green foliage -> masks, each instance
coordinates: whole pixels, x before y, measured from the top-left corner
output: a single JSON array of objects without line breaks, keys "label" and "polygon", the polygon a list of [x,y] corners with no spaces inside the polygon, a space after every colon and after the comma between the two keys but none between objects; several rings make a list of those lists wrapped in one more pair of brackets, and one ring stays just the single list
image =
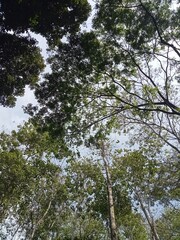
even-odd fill
[{"label": "green foliage", "polygon": [[[103,167],[101,163],[89,158],[87,159],[83,159],[77,162],[70,162],[70,166],[67,166],[68,177],[66,185],[70,187],[68,189],[71,194],[70,200],[72,201],[72,208],[76,214],[82,217],[85,215],[89,214],[102,223],[106,222],[109,227],[109,225],[108,199],[107,198],[107,180],[103,172]],[[142,224],[140,215],[132,212],[131,204],[127,189],[129,188],[122,183],[122,179],[117,175],[117,171],[113,167],[111,168],[113,191],[113,195],[115,211],[115,217],[117,222],[117,226],[118,232],[120,239],[147,239],[147,232],[144,225]]]},{"label": "green foliage", "polygon": [[123,239],[134,240],[148,240],[148,236],[147,231],[143,222],[142,221],[142,217],[138,214],[134,213],[130,213],[118,219],[118,223],[120,227],[120,239],[125,240]]},{"label": "green foliage", "polygon": [[[1,161],[0,168],[0,192],[1,196],[0,207],[0,228],[3,232],[6,238],[17,234],[25,239],[47,239],[51,237],[54,239],[70,239],[73,237],[79,239],[109,239],[109,217],[108,206],[107,183],[106,177],[100,156],[96,154],[91,158],[81,158],[71,157],[61,165],[60,159],[69,154],[66,150],[63,143],[52,139],[48,133],[40,133],[29,123],[26,124],[10,134],[1,133],[0,138],[0,157]],[[141,215],[137,211],[141,208],[139,195],[146,209],[151,203],[151,208],[157,203],[161,203],[167,206],[174,200],[178,200],[178,190],[173,183],[178,180],[178,175],[176,161],[170,161],[172,170],[170,172],[168,162],[157,162],[145,155],[146,151],[140,151],[126,152],[123,157],[119,151],[115,156],[111,155],[112,158],[109,166],[109,170],[111,175],[113,195],[118,234],[123,239],[135,240],[140,239],[148,239],[149,229],[147,228]],[[160,218],[156,221],[158,233],[161,235],[161,225],[168,224],[165,220]],[[176,227],[175,221],[172,226]]]},{"label": "green foliage", "polygon": [[[109,164],[118,234],[122,239],[135,240],[146,240],[153,232],[152,228],[153,220],[151,209],[160,204],[167,207],[175,201],[179,201],[179,168],[177,151],[179,153],[179,119],[178,92],[175,88],[178,76],[179,52],[179,8],[172,10],[172,1],[109,1],[105,0],[99,1],[93,21],[93,29],[89,32],[79,31],[80,24],[88,17],[89,5],[86,0],[58,1],[0,1],[0,24],[1,28],[0,67],[1,78],[0,91],[0,104],[4,106],[14,106],[16,96],[22,96],[26,84],[35,87],[35,93],[39,106],[30,105],[25,109],[32,117],[31,121],[10,134],[0,133],[0,208],[1,232],[6,227],[5,237],[18,233],[26,239],[109,239],[108,225],[109,223],[107,181],[101,161],[89,158],[77,160],[67,148],[67,142],[81,144],[83,139],[87,146],[93,144],[99,147],[99,139],[104,140],[106,135],[114,128],[135,133],[134,124],[139,126],[138,139],[135,135],[132,143],[136,142],[141,147],[141,151],[126,151],[123,156],[121,151],[113,156]],[[154,226],[162,239],[178,240],[178,228],[179,212],[169,210],[156,221]],[[37,44],[30,36],[26,37],[21,34],[30,31],[41,34],[47,39],[50,48],[48,62],[51,67],[52,72],[45,74],[44,79],[38,84],[38,77],[44,66]],[[163,141],[176,151],[175,155],[163,153]],[[67,160],[60,167],[60,159]],[[146,220],[142,217],[138,211],[143,213]],[[150,227],[145,227],[147,222]]]},{"label": "green foliage", "polygon": [[[168,26],[174,23],[174,17],[175,19],[179,11],[174,11],[170,10],[172,2],[170,1],[155,1],[151,2],[147,1],[128,1],[124,0],[120,2],[116,0],[112,1],[102,0],[97,5],[97,12],[96,16],[94,20],[94,26],[102,31],[107,31],[107,34],[111,37],[109,38],[111,41],[112,36],[124,37],[126,42],[135,50],[146,50],[152,47],[152,41],[159,37],[158,34],[157,28],[159,28],[159,32],[167,41],[172,37],[168,31]],[[172,30],[174,35],[175,31]]]},{"label": "green foliage", "polygon": [[[26,239],[30,239],[32,235],[41,237],[42,236],[48,236],[49,232],[44,231],[48,225],[51,230],[51,224],[56,218],[59,210],[55,211],[55,209],[59,209],[61,205],[66,199],[66,192],[64,185],[61,181],[61,169],[53,163],[51,163],[52,159],[56,160],[57,151],[63,151],[58,143],[53,143],[52,139],[49,138],[47,133],[42,134],[38,134],[32,125],[26,124],[25,126],[20,128],[18,132],[13,131],[11,135],[1,133],[0,140],[1,146],[0,150],[1,162],[0,172],[1,172],[0,178],[1,182],[0,186],[1,202],[0,200],[1,222],[1,228],[7,227],[7,233],[9,237],[19,229],[20,234],[21,233],[25,232]],[[13,221],[17,222],[14,230]],[[10,227],[6,226],[6,221],[9,222]],[[58,157],[62,156],[59,152]]]},{"label": "green foliage", "polygon": [[178,240],[180,237],[180,229],[179,225],[180,219],[180,210],[178,209],[174,209],[168,208],[170,209],[166,209],[162,216],[158,219],[156,223],[160,238],[160,239],[165,240]]},{"label": "green foliage", "polygon": [[[41,73],[44,67],[43,59],[41,55],[40,50],[37,46],[37,42],[31,37],[31,32],[42,35],[47,40],[49,45],[57,45],[65,35],[74,34],[78,31],[81,23],[87,19],[90,8],[89,4],[86,0],[54,1],[35,1],[23,0],[7,1],[1,0],[0,3],[0,76],[0,105],[4,106],[13,107],[16,101],[16,97],[23,96],[25,88],[28,84],[32,88],[38,82],[40,73]],[[26,37],[21,35],[25,33]]]},{"label": "green foliage", "polygon": [[[52,72],[46,75],[43,81],[37,85],[35,93],[39,106],[34,106],[30,105],[25,109],[43,129],[51,132],[54,137],[65,137],[67,141],[78,137],[79,142],[92,131],[96,136],[101,132],[103,136],[108,133],[114,128],[119,129],[131,127],[133,123],[145,126],[150,126],[151,133],[159,134],[166,144],[173,145],[178,152],[178,148],[179,140],[176,127],[176,123],[179,116],[179,107],[176,103],[175,94],[178,99],[175,88],[176,82],[178,75],[178,58],[180,55],[179,50],[176,44],[170,44],[174,41],[179,42],[179,38],[173,29],[177,22],[175,19],[179,12],[178,8],[172,11],[172,3],[165,1],[155,1],[152,3],[148,1],[107,1],[106,0],[98,2],[94,20],[94,28],[89,32],[81,32],[67,37],[65,41],[56,47],[51,49],[49,60]],[[175,143],[170,141],[175,137]]]},{"label": "green foliage", "polygon": [[136,193],[140,192],[142,197],[146,203],[150,202],[151,206],[161,203],[165,206],[169,205],[171,201],[178,201],[180,194],[179,195],[178,177],[179,172],[178,168],[179,164],[176,159],[170,159],[163,157],[163,160],[156,157],[152,158],[147,156],[143,151],[129,151],[126,153],[124,153],[124,156],[120,156],[118,152],[114,157],[114,170],[117,177],[121,179],[121,183],[127,187],[128,187],[130,194],[134,194],[134,201],[138,200],[136,199]]},{"label": "green foliage", "polygon": [[79,30],[80,24],[87,19],[88,14],[90,10],[90,6],[86,0],[76,1],[78,0],[60,1],[53,1],[47,0],[35,1],[23,0],[21,1],[17,0],[13,1],[1,0],[1,9],[0,7],[1,15],[1,23],[3,27],[7,30],[12,30],[18,33],[22,33],[28,30],[32,30],[31,31],[41,35],[48,39],[48,41],[53,42],[53,40],[63,36],[69,33],[74,33]]},{"label": "green foliage", "polygon": [[36,41],[34,39],[30,39],[26,37],[20,37],[7,33],[0,33],[0,104],[3,106],[13,107],[15,105],[16,97],[24,95],[25,86],[29,85],[32,89],[38,81],[40,72],[44,69],[44,63],[39,49],[36,45]]}]

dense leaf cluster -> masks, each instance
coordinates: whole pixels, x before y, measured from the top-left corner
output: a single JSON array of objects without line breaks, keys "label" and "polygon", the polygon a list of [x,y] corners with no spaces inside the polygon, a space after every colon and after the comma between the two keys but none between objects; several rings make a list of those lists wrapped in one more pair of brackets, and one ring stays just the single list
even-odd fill
[{"label": "dense leaf cluster", "polygon": [[90,10],[90,6],[86,0],[84,1],[38,1],[2,1],[0,3],[0,89],[1,87],[0,96],[0,105],[13,107],[16,101],[16,97],[24,95],[25,86],[28,85],[32,87],[38,82],[41,73],[44,67],[43,58],[37,45],[37,41],[31,37],[31,32],[42,35],[49,42],[47,43],[55,45],[60,41],[62,37],[69,34],[73,34],[78,31],[81,23],[87,19]]},{"label": "dense leaf cluster", "polygon": [[2,28],[9,31],[10,30],[20,33],[30,30],[35,33],[40,34],[49,40],[53,41],[55,37],[60,38],[65,35],[69,33],[74,33],[79,30],[80,24],[87,19],[88,14],[90,10],[90,6],[86,0],[80,0],[56,1],[48,0],[34,1],[24,0],[20,1],[16,0],[15,1],[7,0],[0,0],[1,6],[0,10],[1,14],[1,19]]},{"label": "dense leaf cluster", "polygon": [[[100,1],[97,5],[96,13],[93,20],[93,29],[89,32],[82,32],[69,37],[50,52],[49,62],[51,66],[52,72],[46,75],[43,82],[37,85],[35,94],[40,106],[36,107],[29,105],[26,111],[35,116],[35,122],[39,122],[39,125],[57,136],[58,134],[68,136],[70,132],[72,137],[74,131],[79,134],[84,132],[92,127],[100,129],[107,132],[113,127],[118,128],[127,122],[131,123],[138,122],[143,125],[148,124],[151,126],[154,133],[159,134],[158,129],[161,128],[160,132],[161,138],[168,135],[166,142],[172,146],[171,138],[175,138],[176,140],[172,147],[178,151],[179,140],[178,133],[179,124],[176,122],[180,115],[178,103],[179,101],[177,82],[179,75],[179,31],[178,27],[179,11],[178,7],[173,10],[173,6],[171,2],[161,1],[155,1],[152,3],[148,1],[107,1]],[[102,124],[107,124],[107,127],[103,127]]]},{"label": "dense leaf cluster", "polygon": [[39,79],[39,73],[43,70],[44,66],[43,60],[41,55],[40,50],[36,45],[36,41],[33,39],[29,39],[26,37],[22,37],[14,35],[7,33],[2,33],[1,31],[0,36],[0,101],[1,105],[5,106],[9,106],[11,107],[15,105],[17,95],[18,96],[24,96],[25,86],[28,85],[32,87],[36,84]]}]

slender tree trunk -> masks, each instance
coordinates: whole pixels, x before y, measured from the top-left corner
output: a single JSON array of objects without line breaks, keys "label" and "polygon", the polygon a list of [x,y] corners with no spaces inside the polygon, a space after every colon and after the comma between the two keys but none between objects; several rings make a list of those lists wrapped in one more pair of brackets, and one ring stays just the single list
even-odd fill
[{"label": "slender tree trunk", "polygon": [[110,226],[111,240],[118,240],[117,231],[116,221],[115,218],[115,211],[114,206],[113,193],[112,186],[111,175],[109,169],[109,165],[107,157],[109,155],[106,152],[105,146],[104,143],[102,143],[101,148],[101,154],[105,169],[106,177],[107,187],[108,199],[109,217]]},{"label": "slender tree trunk", "polygon": [[149,216],[148,212],[143,203],[140,195],[138,192],[139,191],[136,191],[136,195],[140,203],[141,208],[149,225],[152,233],[153,239],[154,240],[160,240],[160,239],[156,230],[156,228],[154,222],[154,221],[151,216]]},{"label": "slender tree trunk", "polygon": [[38,227],[41,223],[41,221],[42,223],[44,219],[48,213],[52,203],[52,201],[50,201],[46,210],[43,215],[38,221],[34,227],[30,238],[32,240],[34,237],[36,231]]}]

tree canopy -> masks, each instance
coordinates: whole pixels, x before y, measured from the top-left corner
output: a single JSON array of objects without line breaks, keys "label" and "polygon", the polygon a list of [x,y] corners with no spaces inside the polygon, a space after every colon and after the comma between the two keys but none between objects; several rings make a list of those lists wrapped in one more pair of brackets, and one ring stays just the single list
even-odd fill
[{"label": "tree canopy", "polygon": [[0,10],[1,14],[1,29],[16,31],[14,32],[18,33],[22,33],[30,30],[35,33],[40,34],[46,38],[52,41],[55,37],[60,38],[69,33],[74,33],[79,30],[79,27],[82,22],[86,20],[90,10],[90,6],[87,0],[78,0],[56,1],[48,0],[34,1],[24,0],[20,1],[16,0],[15,1],[7,0],[1,0]]},{"label": "tree canopy", "polygon": [[[38,104],[34,106],[30,103],[24,110],[30,115],[30,120],[10,133],[0,132],[0,239],[17,239],[107,240],[178,240],[180,235],[178,223],[179,217],[179,188],[180,120],[179,72],[180,42],[180,14],[179,1],[117,0],[96,0],[92,15],[92,25],[90,29],[80,28],[90,12],[90,4],[85,0],[51,1],[34,1],[24,0],[6,1],[0,0],[0,104],[4,106],[14,106],[17,96],[23,95],[25,86],[29,85],[34,90]],[[47,60],[51,70],[43,75],[39,82],[40,74],[45,66],[37,41],[32,36],[32,32],[43,36],[47,39],[49,56]],[[119,134],[117,145],[113,143],[110,134],[114,131]],[[87,150],[83,158],[80,153],[79,145]],[[128,139],[124,148],[122,144],[125,133]]]},{"label": "tree canopy", "polygon": [[[109,175],[111,179],[111,183],[113,203],[117,228],[117,235],[120,239],[137,240],[151,239],[151,235],[156,236],[156,240],[161,239],[161,235],[165,240],[174,233],[177,238],[178,234],[178,211],[172,209],[174,199],[178,201],[178,185],[173,183],[179,176],[178,167],[174,162],[174,167],[168,158],[161,161],[155,156],[151,159],[146,153],[146,149],[133,151],[126,151],[122,154],[122,150],[118,150],[114,153],[111,151],[105,154],[106,161],[104,162],[100,144],[96,150],[92,149],[94,155],[82,158],[72,155],[65,159],[63,154],[64,148],[60,142],[54,141],[47,132],[40,135],[30,123],[9,134],[5,133],[0,133],[0,155],[1,159],[0,172],[0,192],[1,196],[0,205],[0,235],[2,239],[18,237],[24,239],[42,239],[46,238],[59,239],[76,239],[113,240],[117,238],[110,238],[110,219],[109,208],[111,203],[108,199],[108,187],[109,181],[105,170],[108,164]],[[164,215],[157,216],[152,210],[160,205],[165,207]],[[173,217],[171,225],[167,222]],[[170,162],[172,171],[169,171],[169,164]]]},{"label": "tree canopy", "polygon": [[159,134],[162,139],[172,146],[171,139],[176,139],[173,145],[174,149],[178,150],[179,139],[178,134],[179,125],[177,120],[180,114],[179,109],[178,83],[179,75],[179,30],[178,28],[179,10],[178,6],[173,9],[173,2],[161,1],[155,1],[151,3],[148,1],[120,1],[100,1],[97,5],[95,16],[93,20],[93,29],[89,32],[81,32],[69,37],[62,43],[52,51],[49,60],[51,66],[52,72],[45,75],[44,81],[37,85],[35,94],[40,106],[34,107],[30,106],[26,110],[35,115],[35,121],[40,122],[40,126],[44,127],[55,134],[61,133],[66,135],[76,130],[80,132],[86,131],[92,126],[98,126],[103,129],[102,124],[107,124],[106,130],[113,126],[121,125],[129,122],[129,127],[133,121],[142,125],[148,125],[155,134]]},{"label": "tree canopy", "polygon": [[29,39],[26,37],[22,37],[14,35],[7,33],[2,33],[1,31],[0,36],[0,104],[3,106],[8,106],[13,107],[15,104],[17,96],[22,96],[25,90],[25,86],[28,85],[31,87],[35,86],[39,79],[39,76],[44,67],[43,59],[41,55],[40,50],[36,45],[36,39]]},{"label": "tree canopy", "polygon": [[24,95],[25,85],[33,86],[40,80],[40,74],[44,68],[43,58],[39,48],[37,45],[38,42],[31,36],[31,32],[42,35],[47,40],[50,45],[54,45],[61,41],[64,35],[74,34],[80,29],[80,24],[87,19],[90,10],[90,6],[87,1],[25,1],[2,1],[0,3],[0,78],[0,104],[3,106],[14,106],[16,101],[16,97]]}]

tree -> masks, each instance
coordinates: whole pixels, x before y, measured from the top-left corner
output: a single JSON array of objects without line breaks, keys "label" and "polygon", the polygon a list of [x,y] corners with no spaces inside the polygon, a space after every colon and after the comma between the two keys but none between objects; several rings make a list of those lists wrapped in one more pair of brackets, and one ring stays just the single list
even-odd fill
[{"label": "tree", "polygon": [[[101,1],[97,6],[97,11],[94,20],[94,29],[90,32],[81,33],[69,37],[65,43],[61,43],[52,53],[49,62],[52,68],[52,73],[46,75],[44,81],[38,85],[35,93],[40,105],[39,109],[35,108],[35,122],[39,121],[40,125],[57,135],[60,133],[67,136],[71,132],[71,137],[87,130],[92,126],[97,127],[108,132],[111,127],[120,127],[124,122],[128,125],[135,123],[151,128],[152,131],[177,151],[179,151],[179,137],[178,133],[179,125],[178,121],[180,113],[178,105],[179,99],[178,93],[179,65],[179,30],[177,29],[179,16],[179,8],[172,9],[172,1],[154,1],[151,3],[148,1],[116,1]],[[33,107],[29,106],[26,110],[32,113]],[[102,122],[108,126],[103,127]]]},{"label": "tree", "polygon": [[[94,206],[94,212],[90,207],[89,195],[92,189],[85,189],[88,180],[92,182],[94,177],[97,180],[94,182],[98,188],[94,191],[102,197],[98,192],[98,189],[104,190],[103,182],[99,179],[99,175],[97,166],[94,167],[87,163],[81,166],[81,164],[72,164],[63,170],[60,166],[60,158],[66,156],[66,150],[61,142],[54,141],[50,137],[48,133],[38,133],[34,127],[27,122],[24,126],[20,127],[18,131],[13,131],[11,134],[1,133],[0,138],[1,173],[0,178],[1,181],[0,188],[1,199],[0,204],[1,217],[0,221],[1,237],[7,239],[7,237],[11,239],[15,237],[25,239],[45,239],[49,238],[56,239],[103,239],[107,236],[105,227],[98,208]],[[94,172],[97,172],[98,176],[94,176]],[[86,171],[84,175],[81,170]],[[89,174],[88,170],[92,170]],[[100,206],[100,202],[96,204]]]},{"label": "tree", "polygon": [[[118,178],[121,179],[122,185],[128,185],[129,193],[136,209],[141,209],[141,213],[143,217],[147,223],[148,227],[147,229],[152,237],[152,239],[156,240],[161,239],[161,232],[157,225],[158,221],[162,221],[153,213],[154,209],[164,206],[166,208],[175,205],[178,200],[179,196],[178,185],[175,180],[178,175],[178,169],[176,159],[174,162],[171,160],[163,158],[164,159],[159,159],[157,155],[152,157],[151,152],[148,157],[145,149],[141,149],[141,151],[127,151],[123,156],[121,151],[116,153],[113,159],[114,163],[114,169]],[[170,171],[170,165],[174,167]],[[173,185],[170,179],[174,182]],[[177,214],[178,216],[178,209]]]},{"label": "tree", "polygon": [[[158,204],[167,208],[179,199],[178,180],[179,177],[178,166],[176,159],[160,159],[161,153],[153,154],[149,153],[147,148],[140,151],[125,151],[123,155],[121,150],[117,151],[116,154],[110,153],[97,138],[96,150],[92,148],[93,155],[86,158],[80,158],[80,156],[70,154],[63,142],[53,138],[46,132],[40,133],[29,123],[26,124],[10,134],[0,133],[0,157],[1,161],[0,168],[0,192],[1,196],[0,207],[1,218],[0,219],[1,238],[4,239],[17,237],[24,239],[80,239],[115,239],[114,235],[110,235],[110,230],[117,233],[116,239],[141,240],[149,239],[151,235],[157,239],[157,236],[161,237],[165,231],[161,230],[169,220],[165,222],[164,218],[155,217],[152,212],[153,207]],[[172,224],[177,233],[176,219]],[[178,210],[172,214],[178,217]],[[170,232],[167,230],[166,235],[169,236]]]},{"label": "tree", "polygon": [[24,95],[25,86],[29,85],[32,89],[39,80],[40,74],[45,67],[43,59],[41,55],[39,47],[37,45],[37,41],[33,38],[31,33],[41,34],[47,40],[49,45],[56,45],[65,36],[74,33],[79,30],[80,26],[86,19],[90,10],[90,6],[87,1],[75,1],[77,0],[69,1],[33,1],[23,0],[7,1],[1,0],[0,3],[0,79],[0,105],[4,106],[13,107],[16,101],[16,97]]},{"label": "tree", "polygon": [[[66,211],[64,204],[67,199],[66,191],[61,176],[61,168],[52,162],[58,155],[60,159],[63,148],[58,142],[54,143],[47,133],[40,134],[34,129],[32,125],[26,123],[26,125],[20,128],[19,131],[13,131],[12,134],[1,133],[0,138],[1,146],[0,150],[1,162],[0,172],[1,170],[0,181],[1,179],[0,190],[1,197],[0,206],[1,215],[0,224],[1,230],[5,235],[5,239],[16,236],[21,236],[25,239],[36,239],[38,235],[38,239],[44,239],[51,235],[51,231],[57,232],[56,228],[64,214]],[[55,221],[56,226],[53,225]]]},{"label": "tree", "polygon": [[158,219],[156,225],[157,223],[157,228],[159,232],[160,236],[161,239],[164,240],[168,239],[171,240],[178,240],[180,235],[179,224],[180,216],[179,209],[167,208],[160,218]]},{"label": "tree", "polygon": [[25,86],[29,85],[32,89],[39,80],[39,76],[44,67],[43,59],[41,55],[40,50],[36,45],[36,41],[34,39],[30,39],[26,37],[17,36],[9,33],[2,33],[1,31],[0,36],[0,104],[3,106],[13,107],[16,101],[16,97],[24,95]]},{"label": "tree", "polygon": [[79,30],[80,24],[84,22],[87,18],[90,10],[90,6],[88,1],[84,0],[76,1],[78,0],[59,1],[55,1],[49,0],[45,1],[41,0],[37,2],[38,1],[32,1],[24,0],[20,1],[16,0],[15,1],[7,0],[0,0],[0,6],[1,18],[0,18],[2,29],[9,31],[11,30],[17,33],[23,33],[30,30],[45,37],[49,42],[53,42],[53,40],[61,38],[65,35],[74,33]]},{"label": "tree", "polygon": [[[109,239],[109,229],[107,197],[106,185],[104,177],[102,173],[101,168],[99,164],[93,163],[93,159],[82,159],[76,160],[76,159],[69,162],[66,167],[66,172],[67,176],[66,181],[66,185],[70,194],[69,197],[69,205],[72,210],[72,216],[67,218],[67,222],[74,220],[71,227],[70,225],[71,234],[74,238],[81,239]],[[94,224],[98,226],[98,229],[93,229],[92,227]]]},{"label": "tree", "polygon": [[[163,159],[157,163],[153,156],[154,151],[149,153],[148,157],[144,152],[135,152],[128,154],[118,162],[118,166],[123,166],[119,171],[119,180],[124,180],[120,186],[126,186],[133,201],[139,203],[148,224],[147,231],[156,240],[160,238],[154,217],[151,212],[152,208],[151,204],[170,202],[177,199],[178,194],[177,185],[170,182],[170,174],[177,182],[177,175],[173,173],[177,171],[177,163],[179,151],[179,99],[178,91],[179,71],[179,7],[173,8],[172,1],[111,1],[101,0],[97,5],[92,32],[82,32],[67,37],[66,41],[59,44],[51,53],[49,60],[52,72],[45,75],[44,81],[38,84],[35,92],[39,105],[35,107],[30,104],[26,109],[32,116],[32,121],[42,130],[49,131],[54,137],[58,137],[75,142],[73,138],[78,139],[80,143],[82,139],[88,144],[93,141],[93,137],[102,139],[104,135],[110,133],[113,128],[128,131],[134,126],[139,128],[138,135],[139,140],[149,139],[142,144],[149,144],[153,148],[157,143],[157,148],[164,143],[170,147],[171,153],[175,155],[174,162],[169,163]],[[168,166],[173,166],[175,171],[170,171]]]},{"label": "tree", "polygon": [[130,189],[128,189],[128,182],[125,183],[124,178],[117,172],[121,170],[121,165],[116,165],[112,162],[113,158],[112,154],[109,153],[109,149],[105,151],[103,149],[102,143],[98,143],[96,151],[93,147],[94,156],[92,158],[78,159],[78,161],[70,161],[67,168],[69,183],[66,185],[69,186],[68,191],[72,193],[71,198],[68,200],[72,201],[72,207],[77,216],[76,223],[78,223],[78,215],[82,217],[85,215],[89,214],[102,223],[107,225],[103,226],[109,229],[107,239],[126,239],[131,240],[140,239],[144,240],[148,238],[147,232],[143,223],[140,215],[133,211],[133,199],[130,203],[131,196]]},{"label": "tree", "polygon": [[[130,205],[127,203],[130,198],[130,194],[131,190],[127,186],[130,182],[124,184],[124,179],[120,176],[116,176],[117,172],[122,170],[120,165],[118,166],[113,163],[114,157],[110,149],[110,145],[107,142],[101,141],[98,144],[98,146],[102,160],[102,168],[104,168],[107,191],[108,201],[107,203],[109,211],[109,224],[111,240],[125,239],[147,239],[147,233],[144,228],[140,217],[132,211],[130,211]],[[118,211],[118,208],[122,208],[124,205],[124,211]],[[137,231],[141,229],[141,234]],[[131,202],[131,207],[133,206],[133,202]],[[132,230],[136,227],[136,231]]]},{"label": "tree", "polygon": [[101,156],[102,158],[105,170],[106,178],[107,191],[108,199],[109,217],[109,221],[111,236],[111,240],[118,240],[117,228],[116,219],[115,208],[114,203],[114,199],[112,178],[109,165],[109,155],[107,151],[108,151],[108,146],[103,142],[101,142],[100,145]]}]

